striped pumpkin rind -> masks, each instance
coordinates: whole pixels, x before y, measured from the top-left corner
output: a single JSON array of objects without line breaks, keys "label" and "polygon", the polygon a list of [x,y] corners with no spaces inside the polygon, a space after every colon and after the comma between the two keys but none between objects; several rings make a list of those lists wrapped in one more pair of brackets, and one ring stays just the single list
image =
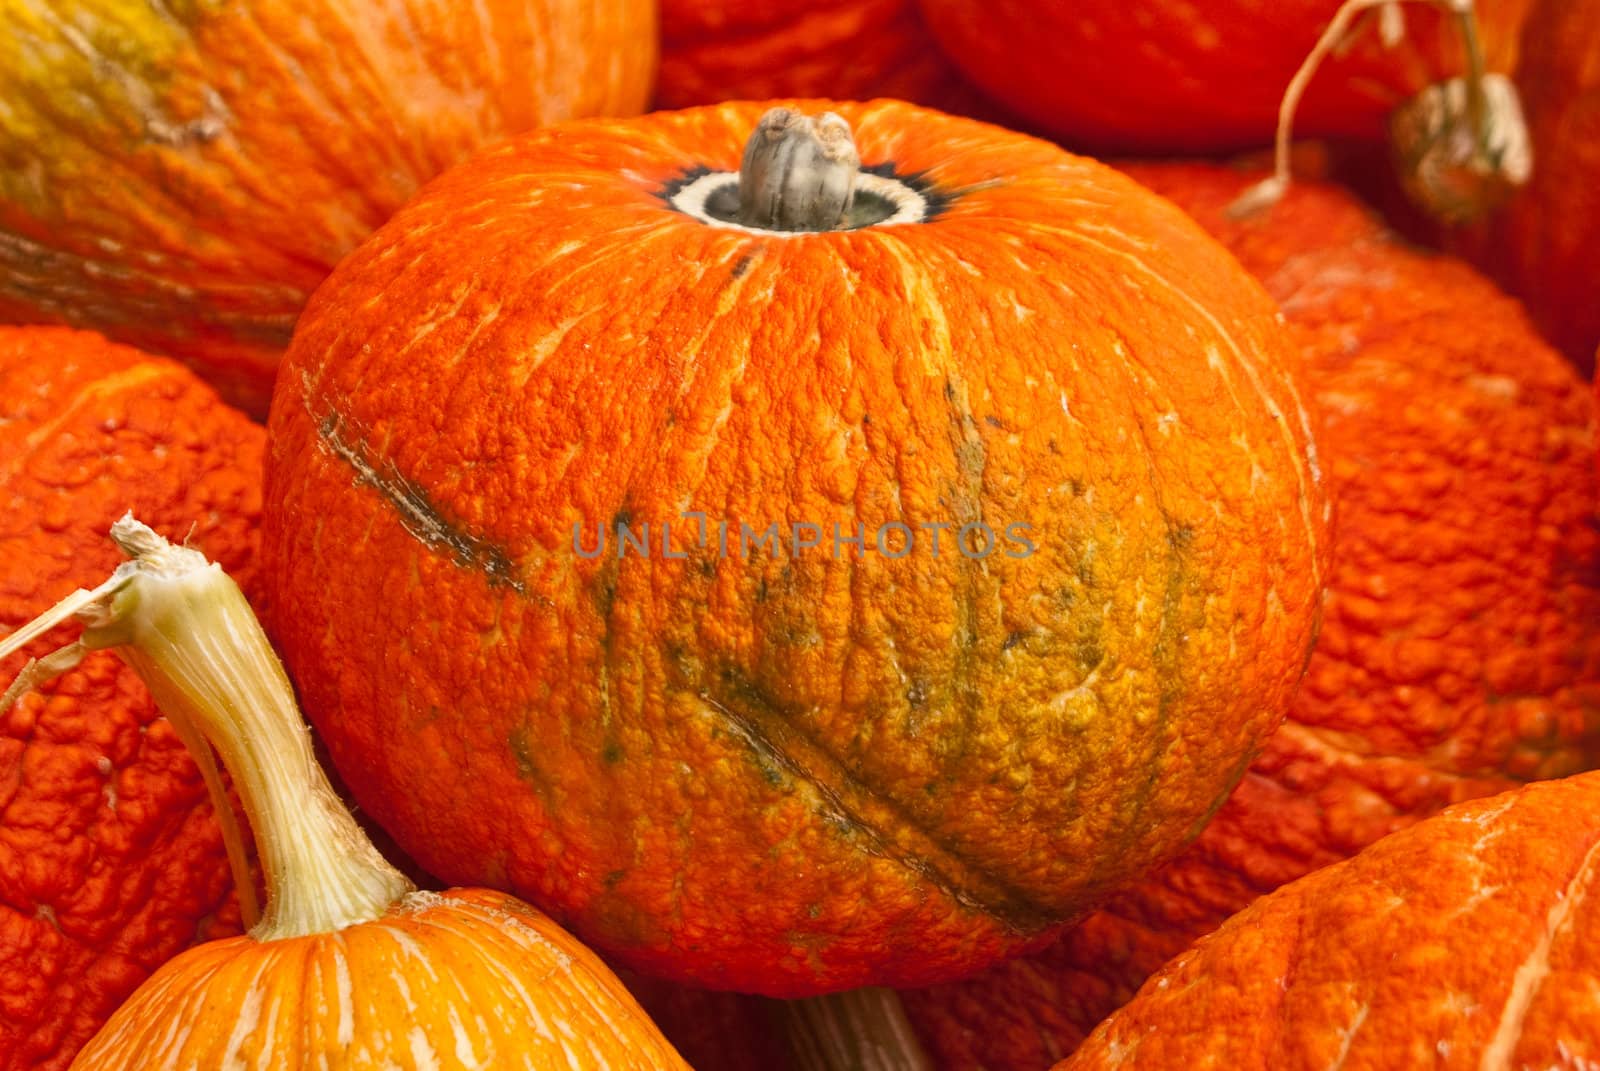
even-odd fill
[{"label": "striped pumpkin rind", "polygon": [[242,936],[201,945],[168,962],[126,1003],[78,1057],[74,1069],[226,1068],[241,1071],[308,1071],[319,1068],[384,1068],[393,1071],[543,1071],[550,1068],[654,1071],[685,1066],[617,979],[596,957],[546,917],[506,895],[483,890],[453,890],[447,893],[413,892],[376,920],[328,933],[263,942]]}]

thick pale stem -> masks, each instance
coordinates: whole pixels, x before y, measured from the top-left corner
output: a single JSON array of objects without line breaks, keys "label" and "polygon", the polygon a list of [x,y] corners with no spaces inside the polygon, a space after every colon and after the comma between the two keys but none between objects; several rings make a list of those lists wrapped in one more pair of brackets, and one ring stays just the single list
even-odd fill
[{"label": "thick pale stem", "polygon": [[[1229,214],[1237,218],[1251,214],[1280,200],[1291,183],[1290,152],[1293,121],[1303,95],[1323,60],[1340,46],[1357,15],[1375,8],[1383,8],[1386,44],[1392,44],[1398,25],[1391,16],[1402,2],[1422,2],[1453,13],[1468,57],[1466,77],[1434,85],[1398,110],[1390,123],[1408,190],[1421,207],[1440,217],[1452,218],[1481,211],[1495,199],[1497,189],[1525,183],[1529,169],[1529,140],[1514,88],[1502,76],[1486,74],[1473,0],[1345,0],[1289,84],[1280,103],[1272,176],[1249,189],[1230,206]],[[1447,187],[1475,186],[1465,195]]]},{"label": "thick pale stem", "polygon": [[898,995],[891,989],[867,988],[781,1003],[783,1020],[797,1071],[932,1071],[933,1066],[921,1046],[906,1017]]},{"label": "thick pale stem", "polygon": [[208,741],[231,775],[254,834],[267,889],[267,905],[250,935],[265,940],[331,931],[378,917],[413,886],[381,857],[340,801],[314,757],[309,732],[298,712],[289,681],[245,599],[230,577],[196,551],[173,546],[138,522],[126,517],[113,528],[113,538],[132,558],[86,600],[74,596],[72,614],[87,624],[80,641],[85,648],[113,648],[145,681],[159,706],[187,742]]},{"label": "thick pale stem", "polygon": [[747,226],[782,231],[824,231],[844,226],[852,204],[860,162],[848,122],[830,111],[814,118],[787,108],[774,108],[764,114],[746,146],[740,169],[739,222]]}]

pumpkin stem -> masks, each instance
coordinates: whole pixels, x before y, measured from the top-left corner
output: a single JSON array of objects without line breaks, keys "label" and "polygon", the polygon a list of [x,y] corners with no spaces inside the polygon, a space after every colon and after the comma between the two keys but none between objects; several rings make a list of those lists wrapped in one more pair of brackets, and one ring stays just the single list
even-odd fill
[{"label": "pumpkin stem", "polygon": [[1485,72],[1483,54],[1473,14],[1470,9],[1457,15],[1468,57],[1468,75],[1431,85],[1395,110],[1390,119],[1390,138],[1403,186],[1413,202],[1436,219],[1451,225],[1472,222],[1503,201],[1515,188],[1528,182],[1532,169],[1531,136],[1514,83],[1501,74]]},{"label": "pumpkin stem", "polygon": [[1356,15],[1381,6],[1385,44],[1393,44],[1399,28],[1392,15],[1403,2],[1425,2],[1454,14],[1467,57],[1467,75],[1427,87],[1391,115],[1390,130],[1406,191],[1421,208],[1440,219],[1455,223],[1482,214],[1510,189],[1526,182],[1531,171],[1531,141],[1515,87],[1502,75],[1486,72],[1473,0],[1345,0],[1289,83],[1281,101],[1275,139],[1273,175],[1247,190],[1227,210],[1233,218],[1245,217],[1278,202],[1291,184],[1290,149],[1293,120],[1303,94],[1326,56],[1338,49]]},{"label": "pumpkin stem", "polygon": [[780,1003],[782,1018],[797,1071],[932,1071],[932,1066],[908,1021],[898,995],[892,989],[868,988]]},{"label": "pumpkin stem", "polygon": [[849,125],[842,117],[828,111],[814,118],[780,106],[765,112],[745,148],[740,170],[738,221],[747,226],[784,231],[824,231],[842,228],[853,203],[860,161]]},{"label": "pumpkin stem", "polygon": [[[267,892],[266,908],[249,933],[261,941],[335,930],[377,917],[414,886],[384,860],[345,808],[316,761],[287,676],[241,591],[228,575],[196,550],[175,546],[128,515],[112,526],[112,539],[130,558],[106,582],[89,592],[80,591],[0,644],[0,657],[71,615],[86,625],[78,643],[66,649],[112,649],[138,673],[205,771],[213,748],[231,775],[255,836]],[[241,876],[230,845],[230,857],[244,897],[249,875]]]},{"label": "pumpkin stem", "polygon": [[[193,757],[205,783],[221,832],[245,927],[253,927],[260,918],[260,907],[243,834],[237,815],[221,779],[211,747],[192,727],[168,719]],[[0,698],[0,714],[28,693],[75,668],[93,649],[79,639],[42,657],[29,660]],[[115,576],[93,591],[78,589],[58,602],[55,606],[0,641],[0,661],[85,609],[119,583]]]}]

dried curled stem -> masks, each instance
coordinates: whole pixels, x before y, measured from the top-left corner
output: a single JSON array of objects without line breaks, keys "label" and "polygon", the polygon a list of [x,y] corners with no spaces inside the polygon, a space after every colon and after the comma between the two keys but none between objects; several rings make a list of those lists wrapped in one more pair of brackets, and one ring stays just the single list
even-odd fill
[{"label": "dried curled stem", "polygon": [[899,997],[893,990],[873,987],[780,1003],[784,1027],[796,1067],[802,1071],[833,1071],[846,1068],[856,1071],[931,1071],[932,1065],[905,1016]]},{"label": "dried curled stem", "polygon": [[[95,589],[77,592],[0,642],[1,659],[71,619],[85,626],[78,640],[31,664],[5,696],[9,698],[70,666],[88,650],[111,649],[139,675],[200,766],[219,816],[251,936],[261,940],[331,931],[376,917],[413,887],[381,857],[337,797],[315,759],[287,677],[237,584],[198,551],[173,545],[129,515],[113,525],[112,539],[131,558]],[[215,764],[218,755],[231,775],[253,830],[268,892],[258,919],[241,834]]]},{"label": "dried curled stem", "polygon": [[1454,14],[1467,56],[1466,76],[1433,85],[1395,111],[1390,127],[1407,191],[1420,207],[1439,218],[1454,222],[1482,213],[1511,188],[1525,183],[1531,171],[1531,142],[1514,87],[1503,76],[1486,72],[1473,0],[1345,0],[1291,80],[1281,100],[1275,138],[1273,174],[1241,195],[1227,210],[1234,219],[1252,214],[1280,201],[1291,184],[1290,149],[1293,121],[1302,97],[1323,60],[1340,47],[1357,16],[1378,7],[1382,11],[1380,26],[1386,47],[1397,43],[1401,27],[1394,14],[1402,2],[1423,2]]}]

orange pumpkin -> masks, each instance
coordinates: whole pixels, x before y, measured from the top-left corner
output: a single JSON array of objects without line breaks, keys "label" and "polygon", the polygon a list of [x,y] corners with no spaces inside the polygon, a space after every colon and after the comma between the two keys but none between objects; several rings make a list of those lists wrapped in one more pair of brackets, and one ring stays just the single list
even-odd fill
[{"label": "orange pumpkin", "polygon": [[1600,773],[1591,773],[1463,804],[1264,897],[1159,972],[1055,1071],[1099,1069],[1354,1067],[1582,1068],[1600,1060]]},{"label": "orange pumpkin", "polygon": [[965,983],[902,995],[924,1039],[951,1068],[1036,1069],[1066,1054],[1162,964],[1264,892],[1358,851],[1384,835],[1459,801],[1600,763],[1600,535],[1597,530],[1595,414],[1589,393],[1565,362],[1539,339],[1516,304],[1460,261],[1418,252],[1396,239],[1355,199],[1332,184],[1298,183],[1275,208],[1245,221],[1225,212],[1253,176],[1218,166],[1157,163],[1126,168],[1133,177],[1174,200],[1226,243],[1279,301],[1300,341],[1310,384],[1325,413],[1324,456],[1338,519],[1324,622],[1305,680],[1284,724],[1193,848],[1046,949]]},{"label": "orange pumpkin", "polygon": [[651,0],[607,0],[578,4],[533,0],[491,0],[464,8],[453,0],[332,0],[170,4],[0,1],[0,212],[0,322],[64,322],[94,327],[124,341],[180,357],[198,369],[231,400],[264,414],[274,369],[305,299],[336,262],[428,179],[503,133],[573,116],[635,112],[648,99],[655,55],[655,12]]},{"label": "orange pumpkin", "polygon": [[72,617],[86,625],[78,639],[28,669],[8,693],[30,686],[38,668],[112,649],[138,673],[198,756],[214,750],[233,777],[256,837],[268,897],[251,934],[207,943],[171,959],[118,1010],[71,1065],[81,1071],[251,1067],[266,1071],[369,1066],[408,1071],[468,1071],[511,1066],[589,1071],[689,1071],[608,969],[550,920],[510,896],[487,890],[417,891],[367,840],[318,767],[288,680],[236,583],[198,551],[176,547],[129,515],[112,525],[112,538],[131,560],[90,591],[80,589],[0,643],[0,658]]},{"label": "orange pumpkin", "polygon": [[[219,830],[198,771],[136,677],[109,654],[96,654],[36,694],[0,710],[0,1070],[58,1071],[133,989],[159,964],[193,942],[237,931],[240,920]],[[0,328],[0,630],[11,631],[76,587],[94,582],[118,557],[97,533],[132,505],[164,530],[202,546],[253,587],[264,431],[219,402],[214,393],[180,365],[65,328]],[[0,674],[15,675],[21,660],[0,662]]]},{"label": "orange pumpkin", "polygon": [[888,101],[815,121],[781,109],[765,119],[735,173],[764,106],[749,103],[566,126],[504,144],[440,179],[339,267],[301,319],[273,408],[265,544],[270,550],[272,628],[336,763],[358,799],[426,869],[456,883],[509,886],[630,967],[777,995],[956,976],[1031,943],[1194,835],[1275,723],[1304,667],[1320,588],[1325,506],[1275,307],[1187,217],[1105,167],[1009,132]]},{"label": "orange pumpkin", "polygon": [[1541,329],[1584,371],[1594,369],[1595,347],[1600,344],[1600,296],[1596,296],[1600,241],[1600,63],[1600,5],[1562,0],[1538,0],[1524,27],[1516,79],[1528,114],[1536,163],[1530,185],[1491,220],[1475,230],[1454,235],[1453,242],[1524,301]]},{"label": "orange pumpkin", "polygon": [[[1140,151],[1195,151],[1254,147],[1270,141],[1286,88],[1341,6],[1341,0],[1207,0],[1203,3],[1155,4],[1097,0],[1044,4],[1026,0],[919,0],[926,22],[953,62],[983,91],[1031,122],[1071,144]],[[1319,69],[1298,112],[1297,128],[1312,135],[1378,138],[1394,110],[1434,83],[1464,74],[1468,66],[1459,31],[1441,4],[1396,4],[1392,16],[1370,11],[1349,36],[1343,48]],[[1517,30],[1533,0],[1478,0],[1476,6],[1487,71],[1510,73],[1517,57]],[[1400,29],[1393,45],[1385,41],[1385,30]]]},{"label": "orange pumpkin", "polygon": [[894,97],[968,114],[978,106],[975,98],[934,44],[912,0],[837,0],[822,8],[802,0],[662,0],[662,63],[655,97],[659,107],[676,108],[740,99],[831,96],[853,99]]}]

